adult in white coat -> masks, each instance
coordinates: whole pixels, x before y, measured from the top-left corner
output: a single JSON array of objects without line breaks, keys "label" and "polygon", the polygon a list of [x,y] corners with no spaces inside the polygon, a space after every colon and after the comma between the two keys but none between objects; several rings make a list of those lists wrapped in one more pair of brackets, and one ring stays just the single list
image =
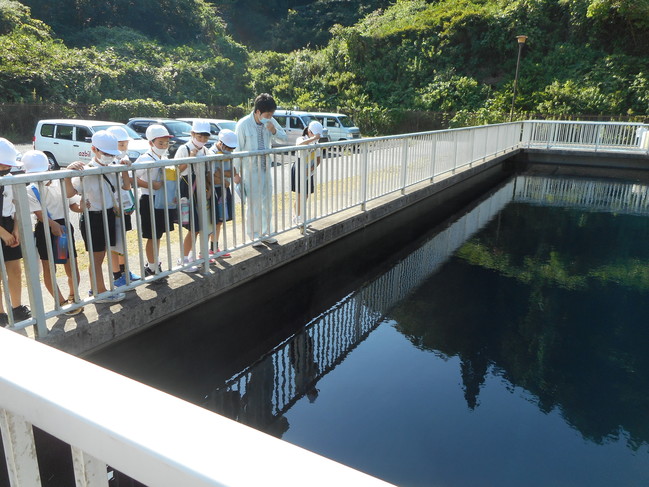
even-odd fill
[{"label": "adult in white coat", "polygon": [[[250,238],[254,241],[253,246],[261,246],[265,243],[270,244],[277,243],[276,239],[270,237],[270,229],[272,218],[272,201],[271,162],[270,157],[264,155],[236,159],[234,164],[237,176],[235,182],[240,178],[241,194],[246,200],[247,209],[246,216],[246,230]],[[273,141],[287,141],[286,133],[278,123],[272,118],[277,107],[276,102],[271,95],[264,93],[256,97],[253,112],[239,120],[236,126],[235,132],[238,138],[238,152],[271,149]]]}]

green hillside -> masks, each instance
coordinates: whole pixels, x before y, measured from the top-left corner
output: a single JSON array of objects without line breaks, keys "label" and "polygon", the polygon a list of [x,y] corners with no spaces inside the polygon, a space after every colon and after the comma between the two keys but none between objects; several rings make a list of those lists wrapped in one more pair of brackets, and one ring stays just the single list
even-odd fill
[{"label": "green hillside", "polygon": [[455,113],[456,123],[498,121],[509,115],[517,53],[516,34],[530,36],[522,54],[517,105],[518,115],[539,114],[543,116],[614,115],[649,116],[649,68],[646,54],[649,42],[649,0],[402,0],[392,4],[384,1],[320,0],[309,2],[295,0],[241,1],[169,0],[164,2],[113,0],[97,4],[86,0],[26,1],[0,0],[0,95],[3,102],[29,102],[99,104],[106,100],[154,99],[165,104],[191,102],[209,105],[244,105],[260,91],[272,92],[281,104],[309,109],[365,110],[375,122],[393,111],[413,110]]}]

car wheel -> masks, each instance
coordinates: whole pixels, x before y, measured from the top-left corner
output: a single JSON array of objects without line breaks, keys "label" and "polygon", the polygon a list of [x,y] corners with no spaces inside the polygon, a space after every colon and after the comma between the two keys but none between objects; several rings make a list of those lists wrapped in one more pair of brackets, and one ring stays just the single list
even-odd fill
[{"label": "car wheel", "polygon": [[45,153],[48,159],[49,165],[49,169],[52,170],[57,170],[61,169],[61,168],[56,159],[51,153]]}]

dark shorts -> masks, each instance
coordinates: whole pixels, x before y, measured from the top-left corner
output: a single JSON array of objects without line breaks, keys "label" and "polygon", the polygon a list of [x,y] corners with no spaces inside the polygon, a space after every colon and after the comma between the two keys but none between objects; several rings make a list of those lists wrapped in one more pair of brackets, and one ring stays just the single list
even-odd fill
[{"label": "dark shorts", "polygon": [[300,170],[301,168],[299,158],[298,162],[292,166],[291,171],[291,190],[294,192],[302,192],[302,185],[305,185],[304,190],[310,193],[314,192],[315,183],[313,174],[310,178],[310,182],[300,180],[301,171]]},{"label": "dark shorts", "polygon": [[[103,211],[96,211],[88,212],[91,236],[87,235],[86,226],[85,215],[82,215],[80,221],[80,227],[86,250],[90,252],[89,243],[92,242],[92,252],[103,252],[115,242],[115,214],[113,208],[108,208],[106,212],[108,223],[108,240],[106,237],[103,220]],[[89,242],[89,236],[91,240]]]},{"label": "dark shorts", "polygon": [[[40,259],[46,261],[48,260],[46,240],[43,222],[39,221],[35,227],[34,234],[36,241],[36,245]],[[74,228],[71,224],[70,227],[66,228],[68,237],[72,239],[72,247],[74,250],[74,256],[77,257],[74,235]],[[50,233],[51,240],[52,252],[55,253],[57,248],[57,244],[58,238]],[[55,221],[65,227],[65,219],[59,219]]]},{"label": "dark shorts", "polygon": [[[232,207],[233,209],[232,194],[229,187],[228,189],[227,187],[225,201],[225,216],[224,213],[224,202],[222,196],[222,186],[214,186],[216,202],[216,220],[218,224],[224,221],[223,217],[226,216],[226,221],[232,220]],[[194,232],[200,232],[200,221],[198,215],[198,204],[194,201],[193,209],[194,217]],[[210,222],[213,220],[214,214],[210,208],[208,217]],[[191,220],[188,224],[183,224],[184,228],[191,230]]]},{"label": "dark shorts", "polygon": [[230,188],[226,188],[226,193],[225,198],[223,198],[222,191],[222,186],[216,186],[214,187],[217,203],[216,214],[217,222],[223,222],[225,217],[225,221],[231,221],[232,219],[233,204],[232,201],[232,194]]},{"label": "dark shorts", "polygon": [[123,214],[121,217],[125,227],[125,231],[129,231],[132,230],[132,222],[131,218],[132,214],[126,215]]},{"label": "dark shorts", "polygon": [[[140,199],[140,206],[139,210],[141,221],[141,226],[142,238],[147,239],[153,239],[153,225],[151,220],[150,205],[150,200],[149,195],[142,195]],[[165,209],[157,209],[153,208],[155,227],[155,238],[160,239],[164,234],[166,229],[165,214]],[[173,231],[175,227],[174,222],[176,219],[176,210],[168,210],[169,214],[169,231]]]},{"label": "dark shorts", "polygon": [[[0,238],[3,255],[5,262],[17,260],[21,259],[22,255],[21,246],[12,247],[6,246],[4,242]],[[14,226],[14,219],[11,217],[0,217],[0,226],[1,226],[10,233],[13,232]]]}]

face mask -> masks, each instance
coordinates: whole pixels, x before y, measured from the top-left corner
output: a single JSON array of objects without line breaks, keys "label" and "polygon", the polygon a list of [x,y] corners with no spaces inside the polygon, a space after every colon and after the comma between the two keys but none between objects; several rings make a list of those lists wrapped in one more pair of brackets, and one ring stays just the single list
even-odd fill
[{"label": "face mask", "polygon": [[120,151],[119,158],[122,159],[126,157],[127,156],[127,152],[125,149],[124,151]]},{"label": "face mask", "polygon": [[163,155],[166,155],[168,151],[168,149],[160,149],[154,146],[151,146],[151,148],[152,152],[161,158],[165,156]]},{"label": "face mask", "polygon": [[0,170],[0,176],[4,176],[10,173],[11,169],[11,168],[7,169]]},{"label": "face mask", "polygon": [[271,122],[271,119],[269,118],[262,118],[260,119],[262,123],[263,124],[265,125]]},{"label": "face mask", "polygon": [[192,143],[199,149],[200,149],[206,144],[203,142],[201,142],[196,139],[197,138],[192,138]]},{"label": "face mask", "polygon": [[103,165],[107,165],[111,164],[114,160],[115,157],[110,155],[105,155],[103,154],[97,158],[99,162]]}]

